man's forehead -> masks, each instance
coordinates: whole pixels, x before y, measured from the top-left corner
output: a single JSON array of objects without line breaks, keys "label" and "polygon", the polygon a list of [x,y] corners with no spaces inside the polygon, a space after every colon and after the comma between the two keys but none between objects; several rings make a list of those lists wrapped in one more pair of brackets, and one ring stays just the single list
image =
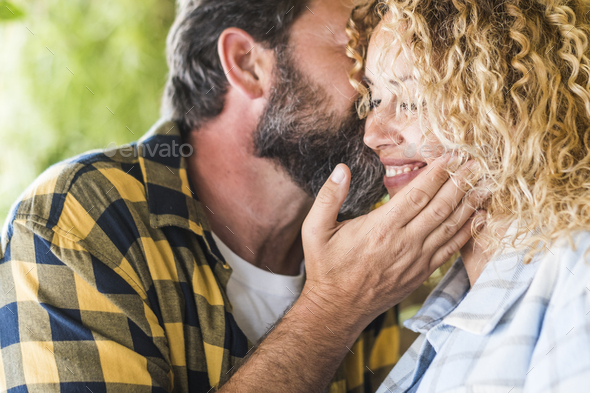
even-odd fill
[{"label": "man's forehead", "polygon": [[311,9],[315,9],[321,13],[328,12],[327,16],[334,12],[338,12],[342,15],[348,16],[352,11],[355,5],[353,0],[310,0],[306,6]]},{"label": "man's forehead", "polygon": [[329,34],[326,37],[334,39],[339,43],[345,44],[349,41],[345,31],[346,24],[349,18],[353,8],[353,4],[351,0],[312,0],[307,5],[303,13],[294,24],[292,29],[292,33],[310,33],[316,35],[320,35]]}]

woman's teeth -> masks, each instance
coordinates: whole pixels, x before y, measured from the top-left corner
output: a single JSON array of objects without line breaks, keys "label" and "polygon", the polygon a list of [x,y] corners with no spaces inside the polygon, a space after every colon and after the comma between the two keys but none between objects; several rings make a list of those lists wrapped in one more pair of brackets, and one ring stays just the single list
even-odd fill
[{"label": "woman's teeth", "polygon": [[400,174],[405,173],[406,173],[420,169],[421,166],[411,165],[408,165],[400,167],[386,166],[386,177],[393,177]]}]

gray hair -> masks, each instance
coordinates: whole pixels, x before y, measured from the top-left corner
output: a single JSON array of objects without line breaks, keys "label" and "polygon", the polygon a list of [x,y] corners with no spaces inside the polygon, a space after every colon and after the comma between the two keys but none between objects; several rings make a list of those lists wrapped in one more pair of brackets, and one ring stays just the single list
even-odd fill
[{"label": "gray hair", "polygon": [[182,133],[201,127],[205,122],[221,113],[228,84],[217,50],[217,41],[223,31],[230,27],[240,28],[252,36],[254,40],[270,50],[288,43],[290,27],[306,7],[308,0],[179,0],[176,18],[167,38],[167,58],[169,73],[162,101],[162,115],[178,122]]}]

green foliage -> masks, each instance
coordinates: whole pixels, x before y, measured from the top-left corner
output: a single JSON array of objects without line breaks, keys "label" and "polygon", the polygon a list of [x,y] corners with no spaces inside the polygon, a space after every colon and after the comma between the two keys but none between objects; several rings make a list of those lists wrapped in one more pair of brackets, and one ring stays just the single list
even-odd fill
[{"label": "green foliage", "polygon": [[[160,102],[167,71],[164,52],[166,36],[174,17],[174,0],[111,0],[99,1],[77,0],[36,0],[26,3],[26,17],[15,22],[0,24],[0,142],[4,148],[0,158],[0,224],[4,220],[10,205],[38,174],[54,163],[91,149],[102,148],[113,142],[118,145],[138,139],[158,118]],[[19,7],[8,5],[16,16]]]},{"label": "green foliage", "polygon": [[5,21],[18,19],[24,17],[24,12],[17,6],[8,1],[0,1],[0,22]]}]

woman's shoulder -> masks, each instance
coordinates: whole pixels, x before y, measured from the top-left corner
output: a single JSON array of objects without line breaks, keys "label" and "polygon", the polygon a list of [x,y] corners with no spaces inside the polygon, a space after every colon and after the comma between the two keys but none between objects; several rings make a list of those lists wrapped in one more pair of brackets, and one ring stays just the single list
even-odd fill
[{"label": "woman's shoulder", "polygon": [[[527,375],[524,391],[545,391],[548,386],[553,386],[560,391],[584,391],[588,385],[590,364],[590,353],[587,349],[587,344],[590,339],[590,255],[590,230],[571,234],[571,239],[564,238],[549,247],[542,259],[537,274],[529,291],[529,300],[536,305],[536,309],[543,309],[542,319],[528,369],[534,371]],[[550,296],[543,296],[544,292]]]},{"label": "woman's shoulder", "polygon": [[538,279],[545,279],[546,282],[553,281],[554,284],[551,298],[551,302],[558,307],[563,304],[571,301],[582,296],[590,296],[590,230],[572,232],[569,236],[565,236],[558,239],[552,245],[547,247],[538,262],[540,266],[537,273]]},{"label": "woman's shoulder", "polygon": [[[557,239],[552,246],[546,248],[547,252],[545,253],[550,255],[566,268],[571,271],[573,277],[577,271],[580,275],[590,274],[590,229],[573,232],[568,236],[564,236]],[[576,270],[575,273],[572,269]]]}]

